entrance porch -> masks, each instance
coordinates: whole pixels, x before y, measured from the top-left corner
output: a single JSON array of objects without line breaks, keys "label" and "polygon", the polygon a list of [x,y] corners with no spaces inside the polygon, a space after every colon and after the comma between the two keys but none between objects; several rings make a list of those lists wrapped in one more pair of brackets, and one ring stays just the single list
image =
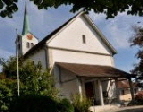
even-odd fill
[{"label": "entrance porch", "polygon": [[84,95],[92,99],[94,105],[102,105],[114,103],[120,103],[119,91],[118,86],[118,82],[121,78],[125,78],[128,79],[128,83],[129,82],[132,99],[133,101],[134,99],[134,90],[132,84],[131,78],[133,77],[132,75],[124,71],[108,66],[94,65],[79,64],[71,63],[67,63],[60,62],[56,63],[57,68],[55,71],[57,72],[58,70],[58,77],[59,86],[61,89],[61,94],[66,97],[70,99],[70,96],[77,93],[81,95],[82,96]]}]

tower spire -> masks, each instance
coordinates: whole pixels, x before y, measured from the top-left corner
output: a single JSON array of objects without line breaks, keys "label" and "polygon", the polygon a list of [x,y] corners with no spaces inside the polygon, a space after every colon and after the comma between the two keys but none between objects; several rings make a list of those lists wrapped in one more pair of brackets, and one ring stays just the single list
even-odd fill
[{"label": "tower spire", "polygon": [[30,32],[30,28],[28,14],[27,13],[26,2],[25,5],[25,10],[24,15],[23,28],[22,35],[25,35]]}]

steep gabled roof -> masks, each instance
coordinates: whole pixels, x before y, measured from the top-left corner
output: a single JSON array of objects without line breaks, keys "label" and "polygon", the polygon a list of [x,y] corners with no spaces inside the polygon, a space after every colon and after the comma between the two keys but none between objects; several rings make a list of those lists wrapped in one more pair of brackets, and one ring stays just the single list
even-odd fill
[{"label": "steep gabled roof", "polygon": [[110,43],[107,39],[102,33],[99,28],[95,25],[91,18],[87,15],[83,15],[85,16],[85,18],[92,27],[94,31],[98,34],[104,43],[106,46],[107,44],[107,46],[111,51],[113,54],[116,54],[117,52],[115,49]]},{"label": "steep gabled roof", "polygon": [[110,49],[113,54],[116,54],[117,53],[115,49],[114,48],[105,37],[97,27],[96,25],[95,27],[95,25],[89,17],[89,16],[85,14],[87,12],[82,11],[80,12],[75,16],[71,18],[61,26],[60,26],[44,38],[43,39],[42,41],[41,41],[27,52],[24,56],[24,58],[25,58],[30,55],[30,54],[35,52],[36,51],[38,50],[36,49],[41,49],[45,44],[46,46],[46,42],[51,40],[56,34],[61,33],[59,32],[65,28],[78,17],[82,15],[84,15],[85,18],[92,27],[94,30],[100,37],[105,44]]}]

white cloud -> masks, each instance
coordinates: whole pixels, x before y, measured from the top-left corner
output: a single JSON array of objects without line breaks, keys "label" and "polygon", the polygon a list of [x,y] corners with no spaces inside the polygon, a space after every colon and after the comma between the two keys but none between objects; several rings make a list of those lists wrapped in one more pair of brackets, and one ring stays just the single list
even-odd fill
[{"label": "white cloud", "polygon": [[12,52],[6,51],[0,48],[0,58],[8,59],[10,55],[11,56],[14,56],[14,53]]},{"label": "white cloud", "polygon": [[132,26],[137,25],[138,25],[137,22],[139,21],[143,21],[142,18],[134,16],[128,15],[127,17],[126,12],[122,13],[118,13],[120,14],[116,17],[114,18],[105,19],[106,17],[106,15],[102,14],[96,14],[92,11],[90,14],[91,17],[96,25],[100,28],[103,33],[109,40],[113,46],[115,46],[116,49],[124,49],[129,48],[130,45],[128,41],[130,37],[131,37],[133,33]]},{"label": "white cloud", "polygon": [[[14,56],[14,53],[13,52],[9,52],[4,50],[0,48],[0,58],[7,59],[11,56]],[[2,66],[0,64],[0,73],[2,70]]]}]

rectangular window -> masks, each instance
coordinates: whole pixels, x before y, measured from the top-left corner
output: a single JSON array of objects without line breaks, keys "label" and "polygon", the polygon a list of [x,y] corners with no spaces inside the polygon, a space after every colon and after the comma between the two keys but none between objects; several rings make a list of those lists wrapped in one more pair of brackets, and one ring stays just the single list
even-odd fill
[{"label": "rectangular window", "polygon": [[27,49],[28,48],[30,48],[30,45],[28,41],[26,44]]},{"label": "rectangular window", "polygon": [[125,95],[125,90],[121,90],[121,95]]},{"label": "rectangular window", "polygon": [[82,40],[84,45],[86,42],[86,40],[85,35],[82,35]]}]

